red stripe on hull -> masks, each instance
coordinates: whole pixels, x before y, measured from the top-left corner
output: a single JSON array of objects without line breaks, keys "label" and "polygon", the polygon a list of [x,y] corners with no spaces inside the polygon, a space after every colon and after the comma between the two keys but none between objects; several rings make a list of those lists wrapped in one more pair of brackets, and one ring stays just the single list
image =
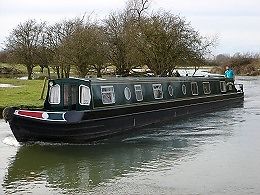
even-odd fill
[{"label": "red stripe on hull", "polygon": [[34,111],[29,111],[19,110],[18,113],[18,115],[30,117],[35,118],[43,119],[42,114],[43,116],[43,112],[37,111],[38,112]]}]

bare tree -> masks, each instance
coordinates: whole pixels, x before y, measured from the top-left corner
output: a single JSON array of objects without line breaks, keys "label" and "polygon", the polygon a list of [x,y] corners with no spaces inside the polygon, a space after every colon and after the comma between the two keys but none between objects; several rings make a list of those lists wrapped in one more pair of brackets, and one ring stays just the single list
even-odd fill
[{"label": "bare tree", "polygon": [[150,17],[144,18],[139,24],[139,28],[140,32],[136,42],[136,46],[142,56],[141,58],[144,64],[148,66],[156,75],[165,75],[170,69],[174,69],[181,53],[181,49],[179,39],[178,41],[181,28],[179,28],[183,26],[182,21],[180,18],[167,15],[161,15],[157,14]]},{"label": "bare tree", "polygon": [[151,1],[147,0],[129,0],[127,3],[126,7],[126,11],[128,15],[130,14],[132,18],[137,18],[138,20],[142,18],[144,13],[149,9]]},{"label": "bare tree", "polygon": [[161,12],[153,14],[149,17],[143,18],[139,24],[139,33],[137,38],[136,45],[141,55],[142,63],[147,65],[156,75],[161,76],[171,76],[175,68],[179,66],[188,65],[193,65],[197,67],[199,64],[203,62],[203,57],[207,51],[212,42],[204,42],[198,32],[197,32],[182,18],[176,15],[174,15],[168,12]]},{"label": "bare tree", "polygon": [[109,48],[106,42],[105,31],[104,33],[104,28],[96,25],[94,26],[93,26],[91,39],[90,43],[92,43],[91,48],[92,51],[90,57],[90,63],[92,68],[95,69],[96,73],[97,73],[97,77],[102,77],[102,75],[101,71],[107,67],[109,63],[109,57],[108,52],[109,54]]},{"label": "bare tree", "polygon": [[64,44],[62,44],[62,54],[67,62],[75,66],[80,77],[85,77],[89,72],[92,69],[96,70],[98,77],[101,77],[101,70],[104,69],[107,64],[108,59],[107,55],[108,51],[108,47],[105,41],[103,29],[96,24],[92,24],[88,23],[83,27],[78,29],[69,37],[65,39]]},{"label": "bare tree", "polygon": [[4,51],[0,51],[0,62],[5,63],[8,61],[8,52],[3,50]]},{"label": "bare tree", "polygon": [[50,65],[56,71],[58,78],[69,77],[72,65],[82,78],[92,70],[96,71],[99,78],[103,69],[109,64],[116,66],[116,73],[123,76],[127,76],[133,67],[142,66],[146,65],[158,76],[171,76],[175,68],[179,66],[194,66],[196,71],[200,65],[205,64],[205,55],[209,54],[211,48],[216,40],[203,37],[195,30],[191,26],[185,19],[171,13],[162,11],[153,14],[149,13],[150,0],[129,0],[126,5],[125,9],[117,13],[111,13],[104,22],[102,26],[95,22],[91,22],[90,18],[77,18],[63,21],[47,27],[43,24],[38,24],[33,20],[17,27],[10,36],[7,42],[7,48],[11,53],[16,62],[25,64],[28,71],[28,78],[31,78],[32,70],[37,63],[43,68],[47,68],[50,76]]},{"label": "bare tree", "polygon": [[71,67],[69,63],[67,63],[64,56],[62,56],[63,51],[64,47],[63,45],[65,40],[69,37],[79,28],[83,25],[83,23],[84,17],[83,19],[77,18],[76,18],[68,20],[64,20],[53,25],[54,26],[49,26],[46,31],[47,36],[46,37],[46,45],[49,50],[52,54],[53,57],[52,62],[53,66],[52,66],[56,72],[59,79],[60,78],[69,77]]},{"label": "bare tree", "polygon": [[63,57],[66,64],[70,64],[75,66],[80,77],[85,77],[85,76],[89,71],[88,60],[90,55],[90,51],[86,44],[88,44],[87,41],[83,41],[85,40],[89,40],[89,38],[90,34],[85,32],[88,32],[84,30],[84,27],[80,28],[79,28],[73,33],[69,36],[65,38],[60,48],[60,53],[62,57]]},{"label": "bare tree", "polygon": [[171,76],[174,69],[178,66],[194,66],[196,71],[201,64],[204,64],[204,58],[207,53],[210,52],[210,47],[213,45],[214,41],[207,39],[194,30],[186,20],[177,15],[162,11],[152,14],[148,14],[149,5],[150,1],[146,0],[129,0],[125,10],[119,13],[111,13],[105,23],[106,31],[109,47],[110,45],[110,56],[111,62],[117,67],[117,74],[124,75],[128,75],[129,70],[133,67],[147,65],[157,76]]},{"label": "bare tree", "polygon": [[116,72],[118,75],[127,76],[132,68],[140,65],[139,53],[136,47],[136,40],[139,32],[138,25],[143,17],[145,12],[149,7],[149,0],[129,0],[126,5],[125,10],[117,13],[111,13],[105,21],[105,28],[108,46],[109,44],[109,55],[111,63],[116,66]]},{"label": "bare tree", "polygon": [[130,46],[128,40],[127,41],[126,26],[126,15],[123,13],[111,13],[108,18],[105,22],[105,26],[106,32],[107,42],[110,48],[109,56],[112,63],[112,64],[116,66],[116,70],[117,74],[122,75],[127,75],[131,67],[131,63],[130,60],[127,55]]},{"label": "bare tree", "polygon": [[41,68],[41,72],[43,73],[44,68],[46,68],[48,72],[48,78],[50,78],[50,65],[52,62],[54,57],[52,51],[47,47],[46,40],[47,36],[46,32],[46,28],[41,34],[41,40],[39,44],[39,46],[36,53],[37,57],[37,63]]},{"label": "bare tree", "polygon": [[19,25],[15,28],[7,39],[6,46],[7,50],[11,53],[12,59],[15,63],[20,63],[26,66],[28,75],[28,79],[32,79],[33,68],[36,66],[37,60],[37,53],[40,46],[41,41],[41,33],[42,33],[46,23],[42,23],[38,24],[35,20],[29,20],[24,23]]}]

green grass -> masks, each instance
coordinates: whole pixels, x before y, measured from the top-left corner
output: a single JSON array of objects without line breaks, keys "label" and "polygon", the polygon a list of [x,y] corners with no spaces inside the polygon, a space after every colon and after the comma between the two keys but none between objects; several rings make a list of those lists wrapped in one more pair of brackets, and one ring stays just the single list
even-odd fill
[{"label": "green grass", "polygon": [[43,104],[44,100],[40,100],[43,84],[43,80],[24,80],[5,78],[0,78],[0,84],[11,84],[19,87],[7,88],[1,88],[0,86],[0,108],[3,108],[8,106],[12,106],[28,108],[33,107],[43,107]]}]

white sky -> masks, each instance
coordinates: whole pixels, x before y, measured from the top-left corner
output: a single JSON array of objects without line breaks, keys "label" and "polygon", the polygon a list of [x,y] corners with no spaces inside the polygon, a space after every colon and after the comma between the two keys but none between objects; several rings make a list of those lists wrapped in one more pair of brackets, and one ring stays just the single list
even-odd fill
[{"label": "white sky", "polygon": [[[260,52],[260,0],[153,0],[151,7],[152,10],[163,9],[186,18],[196,30],[197,30],[204,36],[210,36],[212,37],[216,35],[219,37],[218,44],[214,52],[215,54],[222,53],[228,53],[233,54],[237,52]],[[35,19],[38,21],[46,21],[51,24],[66,18],[72,18],[92,13],[93,17],[104,18],[110,11],[114,11],[123,8],[125,4],[125,0],[0,0],[0,47],[3,47],[5,39],[18,24],[29,19]]]}]

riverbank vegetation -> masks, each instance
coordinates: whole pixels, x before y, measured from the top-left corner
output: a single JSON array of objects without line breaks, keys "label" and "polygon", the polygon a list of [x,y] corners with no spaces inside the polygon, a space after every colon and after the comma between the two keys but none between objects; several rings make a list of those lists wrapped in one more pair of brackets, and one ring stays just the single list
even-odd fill
[{"label": "riverbank vegetation", "polygon": [[128,76],[132,68],[147,66],[155,76],[171,76],[175,68],[181,66],[192,66],[197,67],[206,63],[205,56],[210,53],[215,40],[204,37],[196,30],[191,25],[185,18],[166,11],[150,11],[150,0],[131,0],[126,3],[125,9],[116,12],[112,12],[104,19],[100,20],[85,16],[81,18],[67,19],[52,25],[34,20],[29,20],[24,23],[19,24],[10,34],[7,39],[4,52],[0,57],[6,62],[19,64],[25,67],[27,73],[28,79],[32,79],[33,72],[36,66],[41,67],[41,71],[46,68],[48,77],[50,77],[53,70],[57,78],[70,77],[73,67],[77,76],[84,77],[94,72],[97,77],[101,77],[107,67],[111,66],[115,67],[115,75]]},{"label": "riverbank vegetation", "polygon": [[243,54],[239,53],[237,53],[232,56],[224,54],[218,55],[213,61],[212,59],[209,63],[215,67],[211,69],[211,72],[214,73],[223,74],[225,70],[226,66],[231,66],[234,70],[237,75],[254,76],[260,75],[260,55],[258,54],[253,54],[247,53]]}]

